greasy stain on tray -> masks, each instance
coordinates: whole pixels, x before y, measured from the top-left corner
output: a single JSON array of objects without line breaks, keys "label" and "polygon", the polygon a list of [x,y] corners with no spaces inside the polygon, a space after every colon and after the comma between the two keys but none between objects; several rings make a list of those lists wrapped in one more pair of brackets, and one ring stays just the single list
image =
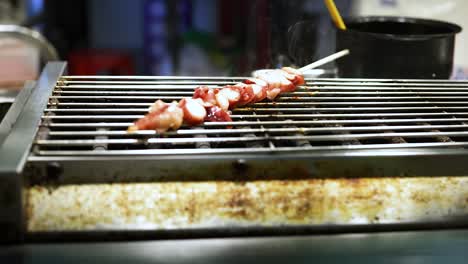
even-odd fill
[{"label": "greasy stain on tray", "polygon": [[[404,221],[468,214],[468,177],[414,177],[409,178],[314,179],[302,180],[281,180],[238,182],[227,181],[207,182],[181,182],[106,184],[86,184],[61,186],[49,191],[45,186],[33,186],[28,189],[26,213],[28,231],[77,230],[119,228],[152,228],[156,229],[202,227],[226,225],[261,225],[265,226],[280,225],[345,223],[375,223]],[[306,173],[299,170],[290,173]]]}]

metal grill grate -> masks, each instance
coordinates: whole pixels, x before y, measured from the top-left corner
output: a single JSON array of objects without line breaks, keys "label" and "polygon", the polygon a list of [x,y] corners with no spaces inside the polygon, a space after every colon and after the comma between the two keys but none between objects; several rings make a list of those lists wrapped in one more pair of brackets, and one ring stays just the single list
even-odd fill
[{"label": "metal grill grate", "polygon": [[168,102],[192,95],[193,89],[200,84],[214,87],[235,83],[245,78],[189,77],[145,77],[63,76],[57,84],[42,117],[38,135],[34,143],[34,154],[43,156],[72,155],[156,155],[202,153],[228,153],[306,151],[401,148],[463,148],[468,146],[468,83],[447,81],[322,79],[309,79],[306,86],[298,88],[296,92],[284,94],[274,102],[266,101],[234,110],[232,114],[233,122],[210,122],[197,127],[183,127],[179,130],[161,135],[153,131],[142,131],[132,134],[127,134],[126,129],[134,120],[143,116],[152,102],[158,99]]}]

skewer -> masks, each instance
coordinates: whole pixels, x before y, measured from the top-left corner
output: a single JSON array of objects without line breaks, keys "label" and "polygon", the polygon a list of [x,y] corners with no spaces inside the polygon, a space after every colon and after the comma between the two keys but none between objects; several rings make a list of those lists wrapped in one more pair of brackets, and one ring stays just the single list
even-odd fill
[{"label": "skewer", "polygon": [[318,67],[333,61],[349,54],[350,53],[348,49],[346,49],[328,56],[324,58],[307,65],[297,70],[303,73],[308,70]]},{"label": "skewer", "polygon": [[[319,60],[302,67],[296,70],[303,74],[307,71],[321,66],[331,62],[345,56],[349,54],[351,52],[347,49],[343,50],[323,58]],[[259,70],[255,72],[263,72],[270,71],[272,70]],[[257,77],[256,73],[254,73],[254,77]]]},{"label": "skewer", "polygon": [[192,98],[187,97],[178,102],[166,103],[160,100],[156,101],[151,107],[148,114],[128,128],[128,133],[142,129],[154,129],[162,134],[169,129],[177,129],[184,123],[191,125],[197,125],[207,121],[231,121],[229,109],[237,106],[241,106],[267,98],[272,100],[281,93],[294,91],[297,86],[306,84],[302,73],[307,70],[325,64],[350,53],[348,50],[343,50],[306,66],[298,70],[288,67],[284,67],[280,70],[275,70],[271,74],[266,72],[264,76],[259,76],[258,79],[249,79],[237,84],[214,90],[202,85],[196,89]]}]

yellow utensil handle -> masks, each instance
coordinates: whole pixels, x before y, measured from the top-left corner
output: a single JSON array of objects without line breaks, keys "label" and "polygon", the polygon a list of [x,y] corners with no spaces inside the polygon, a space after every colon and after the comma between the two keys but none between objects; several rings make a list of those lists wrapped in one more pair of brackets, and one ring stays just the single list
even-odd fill
[{"label": "yellow utensil handle", "polygon": [[333,0],[325,0],[325,3],[328,9],[332,19],[337,27],[338,28],[342,30],[346,30],[346,27],[340,14]]}]

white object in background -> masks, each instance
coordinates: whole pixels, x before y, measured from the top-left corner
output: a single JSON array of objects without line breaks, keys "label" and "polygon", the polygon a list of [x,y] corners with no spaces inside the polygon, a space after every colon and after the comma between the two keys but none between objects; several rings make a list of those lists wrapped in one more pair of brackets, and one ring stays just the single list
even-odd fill
[{"label": "white object in background", "polygon": [[11,83],[20,83],[29,80],[35,80],[39,73],[40,55],[38,50],[18,40],[9,38],[0,38],[0,88],[10,88],[8,87],[3,87]]},{"label": "white object in background", "polygon": [[227,75],[223,71],[212,62],[208,54],[201,48],[196,45],[188,43],[184,45],[181,50],[180,55],[180,59],[179,63],[180,67],[178,75],[185,76],[220,76]]},{"label": "white object in background", "polygon": [[461,33],[457,34],[455,47],[454,64],[454,78],[461,79],[468,79],[468,1],[464,0],[414,0],[410,1],[406,0],[354,0],[352,7],[352,16],[368,16],[372,15],[379,16],[405,16],[419,18],[433,19],[445,21],[460,25],[463,29]]}]

